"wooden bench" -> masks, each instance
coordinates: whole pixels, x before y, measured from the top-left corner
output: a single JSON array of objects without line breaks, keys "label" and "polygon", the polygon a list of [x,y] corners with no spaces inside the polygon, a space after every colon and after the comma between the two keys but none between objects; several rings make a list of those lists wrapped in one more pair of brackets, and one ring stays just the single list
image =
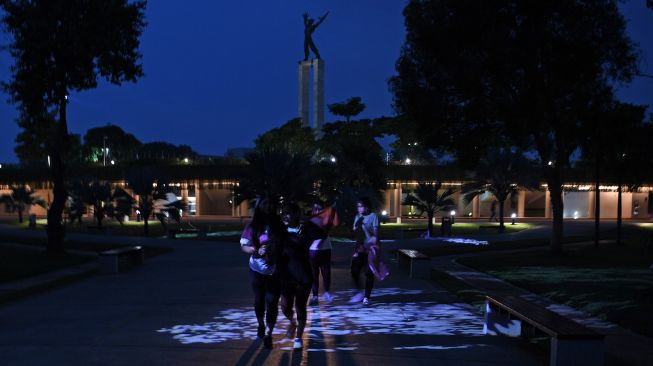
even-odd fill
[{"label": "wooden bench", "polygon": [[[140,246],[129,246],[131,247],[126,247],[109,250],[99,253],[99,269],[101,273],[118,273],[121,264],[121,259],[126,259],[128,264],[137,265],[144,264],[144,249]],[[126,263],[123,260],[122,263]]]},{"label": "wooden bench", "polygon": [[513,337],[522,336],[526,324],[545,333],[550,337],[550,366],[580,365],[603,365],[604,361],[603,343],[605,336],[567,318],[540,306],[536,305],[514,296],[504,295],[486,296],[486,307],[484,333],[494,335],[499,333]]},{"label": "wooden bench", "polygon": [[199,236],[199,231],[198,229],[190,228],[179,228],[177,229],[169,229],[168,232],[168,239],[175,239],[178,234],[198,234]]},{"label": "wooden bench", "polygon": [[431,262],[428,256],[416,250],[408,249],[397,249],[397,257],[400,268],[408,269],[408,271],[410,278],[423,278],[427,279],[430,278]]}]

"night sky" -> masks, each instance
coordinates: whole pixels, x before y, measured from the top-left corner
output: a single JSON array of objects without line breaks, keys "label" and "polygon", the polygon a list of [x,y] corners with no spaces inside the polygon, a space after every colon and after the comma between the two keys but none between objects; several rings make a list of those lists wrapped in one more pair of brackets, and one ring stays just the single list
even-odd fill
[{"label": "night sky", "polygon": [[[145,76],[135,84],[125,84],[120,87],[102,83],[97,89],[71,95],[68,114],[70,132],[84,135],[87,129],[112,123],[135,135],[142,142],[161,141],[189,145],[200,154],[221,155],[230,147],[252,147],[256,136],[297,116],[297,63],[303,56],[303,34],[302,13],[307,11],[315,18],[330,10],[329,16],[312,37],[326,63],[326,103],[339,102],[353,96],[360,96],[368,107],[359,117],[369,118],[393,114],[392,99],[386,82],[394,73],[394,66],[405,36],[402,13],[406,0],[285,0],[280,2],[259,0],[227,1],[188,1],[149,1],[146,14],[148,24],[141,39]],[[630,0],[621,6],[629,23],[630,36],[642,47],[642,71],[653,75],[653,10],[647,9],[644,0]],[[6,102],[6,93],[0,96],[0,163],[16,162],[14,140],[17,132],[15,107]],[[622,100],[635,103],[653,105],[653,78],[640,77],[618,92]],[[6,50],[0,52],[0,80],[8,81],[11,58]],[[2,34],[0,45],[5,45],[10,41]],[[336,119],[327,113],[327,122]]]}]

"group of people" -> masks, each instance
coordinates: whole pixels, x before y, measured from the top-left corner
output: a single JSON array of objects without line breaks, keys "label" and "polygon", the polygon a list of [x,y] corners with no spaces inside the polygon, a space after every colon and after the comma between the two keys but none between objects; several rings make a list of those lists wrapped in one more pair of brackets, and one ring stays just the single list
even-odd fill
[{"label": "group of people", "polygon": [[[240,238],[241,250],[250,256],[249,261],[250,282],[254,293],[254,308],[258,323],[257,334],[266,348],[272,348],[272,337],[280,305],[284,316],[291,322],[285,336],[294,340],[293,349],[303,349],[302,337],[307,321],[307,303],[318,304],[319,278],[321,274],[324,291],[323,299],[328,302],[333,300],[331,293],[331,263],[332,249],[329,237],[329,230],[340,223],[334,207],[327,207],[319,200],[313,204],[311,214],[304,219],[297,204],[284,204],[280,211],[277,202],[270,198],[262,198],[257,201],[251,221],[246,226]],[[351,300],[360,301],[365,305],[369,304],[375,278],[384,279],[389,273],[382,259],[378,236],[379,222],[378,216],[371,210],[371,201],[364,197],[357,201],[357,212],[353,226],[355,241],[351,264],[351,273],[356,287],[360,289],[360,277],[363,272],[365,276],[364,292]]]}]

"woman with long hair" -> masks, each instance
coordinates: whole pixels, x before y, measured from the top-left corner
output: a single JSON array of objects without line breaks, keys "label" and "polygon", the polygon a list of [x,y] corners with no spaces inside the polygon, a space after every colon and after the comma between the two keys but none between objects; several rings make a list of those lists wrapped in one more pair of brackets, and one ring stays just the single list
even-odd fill
[{"label": "woman with long hair", "polygon": [[[302,337],[307,321],[307,302],[311,289],[311,285],[313,280],[309,258],[309,247],[312,239],[303,229],[300,223],[300,211],[298,206],[294,204],[287,204],[282,211],[282,220],[287,227],[288,235],[285,242],[282,257],[279,268],[281,283],[281,304],[282,312],[290,322],[286,335],[290,339],[294,338],[293,349],[299,349],[303,347]],[[295,311],[297,320],[292,317]]]},{"label": "woman with long hair", "polygon": [[264,346],[268,349],[272,348],[272,333],[277,320],[280,291],[280,282],[277,270],[277,263],[283,249],[283,243],[286,237],[285,227],[280,217],[277,213],[277,205],[274,199],[266,197],[257,200],[251,222],[246,226],[241,236],[240,242],[242,251],[250,256],[249,263],[250,282],[254,293],[254,307],[258,323],[257,336],[263,339]]}]

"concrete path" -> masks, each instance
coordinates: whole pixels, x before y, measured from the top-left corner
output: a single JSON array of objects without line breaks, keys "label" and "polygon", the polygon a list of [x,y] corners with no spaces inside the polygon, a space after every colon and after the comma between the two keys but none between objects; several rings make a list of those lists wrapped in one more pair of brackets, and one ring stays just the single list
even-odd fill
[{"label": "concrete path", "polygon": [[412,280],[397,270],[394,260],[389,260],[392,276],[377,285],[370,306],[349,302],[356,293],[351,289],[348,271],[350,246],[338,243],[334,250],[333,292],[335,301],[310,308],[304,350],[300,352],[291,350],[291,341],[283,338],[287,321],[279,319],[273,351],[264,350],[255,336],[255,321],[245,256],[236,243],[144,239],[125,239],[130,244],[173,246],[173,252],[147,260],[145,265],[117,275],[99,275],[37,295],[0,306],[0,358],[3,365],[259,365],[386,365],[409,364],[438,365],[546,365],[548,354],[520,340],[482,335],[482,316],[477,309],[462,303],[430,281]]}]

